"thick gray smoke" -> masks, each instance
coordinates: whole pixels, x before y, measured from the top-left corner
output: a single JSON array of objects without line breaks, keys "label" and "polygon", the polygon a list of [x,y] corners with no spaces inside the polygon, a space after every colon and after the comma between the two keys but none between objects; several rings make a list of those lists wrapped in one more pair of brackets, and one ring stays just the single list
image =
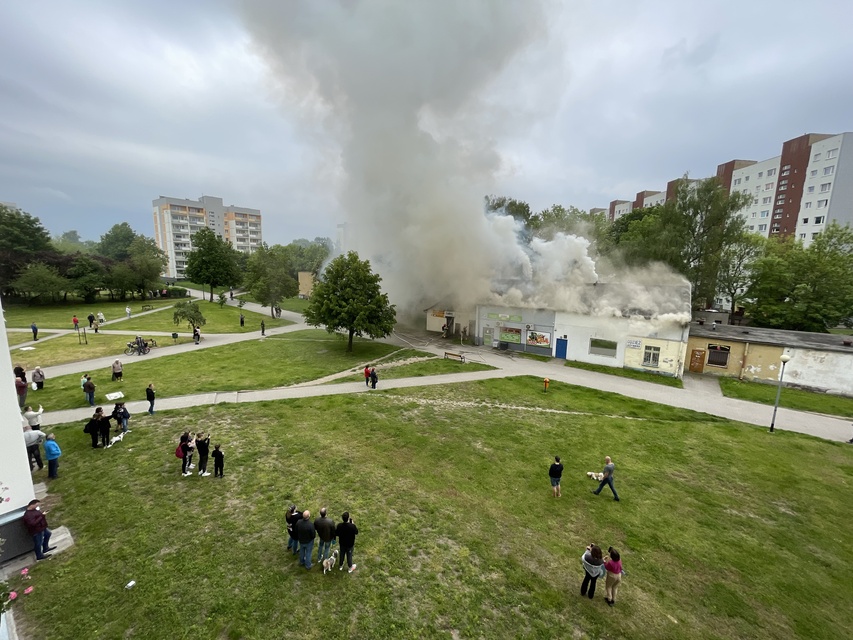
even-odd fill
[{"label": "thick gray smoke", "polygon": [[[494,87],[546,35],[543,7],[532,1],[463,0],[458,2],[355,0],[292,2],[251,0],[244,3],[244,16],[256,49],[270,67],[288,103],[307,117],[306,122],[321,122],[325,132],[340,146],[328,188],[335,188],[347,217],[346,247],[371,260],[393,302],[403,310],[421,309],[441,300],[459,305],[501,301],[508,304],[573,309],[586,306],[576,288],[598,280],[586,239],[559,234],[552,242],[534,241],[529,247],[519,242],[519,227],[511,217],[483,213],[483,195],[500,191],[493,181],[502,164],[492,140],[506,127],[516,128],[530,117],[512,118],[513,110],[494,103]],[[524,281],[521,287],[508,286],[496,295],[496,282]]]}]

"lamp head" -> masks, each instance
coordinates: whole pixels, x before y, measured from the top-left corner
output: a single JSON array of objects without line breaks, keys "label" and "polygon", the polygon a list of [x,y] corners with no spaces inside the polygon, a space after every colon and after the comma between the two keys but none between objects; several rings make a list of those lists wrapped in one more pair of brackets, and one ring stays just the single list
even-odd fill
[{"label": "lamp head", "polygon": [[783,354],[780,358],[780,359],[783,364],[789,362],[791,358],[791,356],[787,354]]}]

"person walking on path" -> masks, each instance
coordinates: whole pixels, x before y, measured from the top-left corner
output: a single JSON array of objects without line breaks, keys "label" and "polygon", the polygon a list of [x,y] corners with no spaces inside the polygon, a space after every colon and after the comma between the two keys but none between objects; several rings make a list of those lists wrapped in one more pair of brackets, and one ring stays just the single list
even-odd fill
[{"label": "person walking on path", "polygon": [[58,460],[62,453],[60,448],[55,439],[55,434],[52,433],[46,436],[46,440],[44,444],[45,456],[48,462],[48,478],[58,478]]},{"label": "person walking on path", "polygon": [[209,433],[205,438],[203,433],[199,432],[196,436],[195,447],[199,455],[198,464],[198,476],[207,477],[211,475],[207,470],[207,464],[209,456],[210,437]]},{"label": "person walking on path", "polygon": [[148,385],[146,392],[146,398],[149,403],[148,411],[149,415],[154,415],[155,395],[155,391],[153,383]]},{"label": "person walking on path", "polygon": [[242,329],[245,325],[245,317],[243,313],[240,313],[240,326]]},{"label": "person walking on path", "polygon": [[291,505],[286,515],[286,526],[289,538],[287,548],[288,550],[292,551],[292,555],[298,555],[298,549],[299,545],[296,530],[296,526],[302,517],[301,513],[298,511],[296,505]]},{"label": "person walking on path", "polygon": [[364,371],[364,376],[366,387],[370,387],[370,366],[369,364],[365,366]]},{"label": "person walking on path", "polygon": [[37,427],[32,427],[28,426],[24,428],[24,438],[29,460],[31,471],[37,466],[38,470],[43,469],[44,465],[41,456],[40,449],[40,445],[46,438],[46,434]]},{"label": "person walking on path", "polygon": [[83,391],[86,395],[87,400],[90,406],[95,406],[95,395],[96,385],[92,381],[91,376],[87,375],[85,377],[86,379],[83,385]]},{"label": "person walking on path", "polygon": [[29,388],[25,380],[20,377],[15,377],[15,385],[18,402],[20,408],[23,409],[26,404],[26,400]]},{"label": "person walking on path", "polygon": [[370,379],[371,387],[372,389],[376,389],[376,387],[378,379],[378,375],[376,371],[375,367],[372,367],[370,371]]},{"label": "person walking on path", "polygon": [[325,558],[329,557],[330,549],[335,537],[335,524],[333,520],[327,517],[327,509],[324,507],[319,510],[319,516],[314,522],[314,527],[319,539],[318,547],[317,564],[321,563]]},{"label": "person walking on path", "polygon": [[131,318],[131,310],[130,306],[126,306],[125,310],[126,316],[128,319]]},{"label": "person walking on path", "polygon": [[260,324],[260,329],[262,338],[264,335],[265,337],[265,323],[263,319]]},{"label": "person walking on path", "polygon": [[358,533],[358,529],[350,517],[349,512],[344,512],[341,517],[343,521],[337,525],[335,534],[339,544],[340,551],[339,570],[343,569],[344,560],[346,559],[349,574],[356,569],[357,565],[353,563],[353,553],[355,538]]},{"label": "person walking on path", "polygon": [[79,321],[76,315],[73,315],[72,320],[73,327],[75,331],[79,331]]},{"label": "person walking on path", "polygon": [[105,324],[106,322],[105,316],[104,316],[103,312],[99,311],[97,314],[98,320],[101,325]]},{"label": "person walking on path", "polygon": [[614,496],[615,502],[620,500],[613,484],[613,477],[615,466],[610,457],[606,455],[605,460],[605,466],[603,470],[603,477],[598,488],[592,492],[596,495],[600,493],[604,486],[608,485]]},{"label": "person walking on path", "polygon": [[116,381],[123,382],[123,365],[119,359],[116,359],[111,366],[112,374],[112,381]]},{"label": "person walking on path", "polygon": [[111,417],[105,414],[102,407],[97,407],[93,419],[97,423],[99,436],[101,441],[101,447],[106,448],[109,444],[111,425],[110,423]]},{"label": "person walking on path", "polygon": [[44,387],[44,382],[46,377],[43,371],[40,366],[36,366],[32,374],[32,380],[36,385],[36,390],[42,390]]},{"label": "person walking on path", "polygon": [[45,515],[39,508],[40,501],[37,499],[33,499],[28,504],[23,517],[23,521],[29,533],[32,537],[34,545],[34,549],[37,561],[48,559],[51,555],[49,552],[57,548],[49,546],[51,534]]},{"label": "person walking on path", "polygon": [[37,325],[34,321],[31,325],[31,329],[33,336],[33,340],[36,341],[38,340],[38,329]]},{"label": "person walking on path", "polygon": [[550,465],[549,472],[549,476],[551,483],[554,498],[561,497],[561,489],[560,484],[563,471],[563,466],[561,462],[560,456],[555,456],[555,462]]},{"label": "person walking on path", "polygon": [[92,324],[92,328],[93,328],[95,333],[98,334],[100,325],[99,320],[95,319]]},{"label": "person walking on path", "polygon": [[310,519],[310,511],[306,510],[302,514],[303,518],[297,523],[296,528],[297,537],[299,544],[299,563],[309,571],[312,565],[311,560],[316,532],[313,524]]},{"label": "person walking on path", "polygon": [[217,444],[212,454],[214,461],[214,477],[224,477],[224,452],[221,451],[220,447],[221,445]]},{"label": "person walking on path", "polygon": [[593,543],[588,546],[581,559],[585,574],[581,587],[581,596],[587,596],[593,600],[596,587],[597,579],[603,576],[604,570],[604,563],[602,551],[597,545]]},{"label": "person walking on path", "polygon": [[606,577],[605,586],[606,593],[605,600],[610,607],[614,606],[616,597],[622,578],[622,568],[621,557],[618,551],[612,547],[608,547],[608,556],[605,562]]},{"label": "person walking on path", "polygon": [[87,317],[87,319],[89,323],[89,328],[93,328],[93,323],[94,325],[95,318],[94,314],[90,312]]}]

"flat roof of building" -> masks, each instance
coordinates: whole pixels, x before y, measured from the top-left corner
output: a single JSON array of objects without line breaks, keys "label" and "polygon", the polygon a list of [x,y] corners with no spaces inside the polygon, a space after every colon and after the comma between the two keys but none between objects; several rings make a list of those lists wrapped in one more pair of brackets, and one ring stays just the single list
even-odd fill
[{"label": "flat roof of building", "polygon": [[836,334],[805,332],[745,326],[717,324],[715,328],[713,324],[707,321],[703,326],[694,321],[690,325],[690,336],[737,342],[748,342],[789,347],[853,353],[853,345],[844,345],[844,340],[853,342],[853,336]]}]

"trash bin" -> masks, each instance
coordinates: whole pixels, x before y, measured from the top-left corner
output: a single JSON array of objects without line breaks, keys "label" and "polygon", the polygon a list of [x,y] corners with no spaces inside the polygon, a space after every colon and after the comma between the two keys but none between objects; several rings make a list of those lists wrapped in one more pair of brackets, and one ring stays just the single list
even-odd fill
[{"label": "trash bin", "polygon": [[179,334],[176,332],[174,332],[171,334],[175,342],[177,341]]},{"label": "trash bin", "polygon": [[499,350],[504,351],[506,351],[508,348],[508,343],[503,341],[499,342]]}]

